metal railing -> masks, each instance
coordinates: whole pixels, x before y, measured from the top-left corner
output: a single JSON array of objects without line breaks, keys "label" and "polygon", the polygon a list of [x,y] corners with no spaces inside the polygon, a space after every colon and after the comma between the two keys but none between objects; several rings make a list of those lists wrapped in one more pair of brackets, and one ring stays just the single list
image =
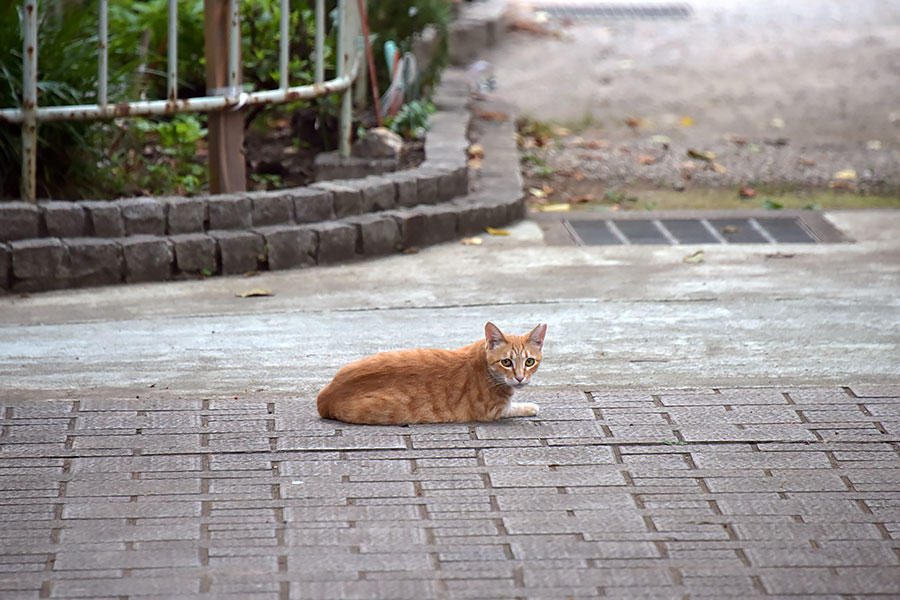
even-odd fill
[{"label": "metal railing", "polygon": [[315,0],[315,84],[289,87],[289,0],[280,0],[279,89],[244,92],[239,84],[240,58],[240,0],[228,0],[229,25],[226,87],[209,91],[217,95],[178,99],[177,72],[177,0],[168,0],[167,98],[163,100],[146,100],[109,104],[108,99],[108,0],[99,0],[97,104],[40,107],[37,95],[38,35],[37,0],[23,0],[23,91],[21,107],[0,109],[0,121],[22,124],[22,200],[36,202],[37,127],[43,122],[65,120],[94,120],[194,112],[206,112],[253,105],[278,104],[321,97],[335,93],[341,93],[339,152],[344,156],[348,156],[351,121],[351,86],[360,70],[359,36],[361,27],[356,0],[338,0],[336,78],[324,82],[324,61],[325,13],[324,0]]}]

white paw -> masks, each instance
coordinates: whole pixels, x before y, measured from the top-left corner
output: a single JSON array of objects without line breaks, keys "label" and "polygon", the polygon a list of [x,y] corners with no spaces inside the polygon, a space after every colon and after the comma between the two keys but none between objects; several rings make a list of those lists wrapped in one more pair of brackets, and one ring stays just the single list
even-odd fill
[{"label": "white paw", "polygon": [[520,412],[522,416],[534,416],[538,415],[540,409],[538,405],[533,403],[519,403]]}]

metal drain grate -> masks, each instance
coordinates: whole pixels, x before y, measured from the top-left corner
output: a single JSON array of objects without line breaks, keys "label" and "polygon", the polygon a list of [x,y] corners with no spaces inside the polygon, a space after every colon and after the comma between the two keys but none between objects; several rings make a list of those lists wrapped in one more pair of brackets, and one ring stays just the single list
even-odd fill
[{"label": "metal drain grate", "polygon": [[603,19],[680,19],[689,18],[693,12],[691,6],[685,3],[646,3],[642,4],[626,3],[598,3],[588,4],[579,4],[536,6],[536,10],[545,12],[555,17],[576,20]]},{"label": "metal drain grate", "polygon": [[755,217],[727,218],[712,218],[597,219],[585,220],[566,220],[562,223],[577,245],[730,244],[820,243],[825,241],[798,217]]}]

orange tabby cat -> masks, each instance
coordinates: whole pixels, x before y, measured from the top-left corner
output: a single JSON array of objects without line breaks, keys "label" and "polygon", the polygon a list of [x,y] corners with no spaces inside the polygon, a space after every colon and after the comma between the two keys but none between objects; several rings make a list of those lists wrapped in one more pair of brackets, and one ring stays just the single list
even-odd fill
[{"label": "orange tabby cat", "polygon": [[499,418],[537,415],[539,408],[536,404],[511,402],[515,391],[527,384],[541,362],[546,324],[541,324],[526,335],[505,335],[489,321],[485,327],[485,339],[455,350],[426,349],[381,353],[344,366],[317,397],[318,412],[322,417],[360,424],[395,424],[484,421],[491,421]]}]

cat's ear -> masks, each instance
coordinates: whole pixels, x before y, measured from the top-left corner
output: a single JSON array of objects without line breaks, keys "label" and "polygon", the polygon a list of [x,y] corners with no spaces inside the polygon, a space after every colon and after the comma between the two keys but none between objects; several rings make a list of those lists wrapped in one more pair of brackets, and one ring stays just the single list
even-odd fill
[{"label": "cat's ear", "polygon": [[488,344],[488,347],[492,350],[501,344],[507,342],[506,338],[497,326],[490,322],[485,325],[485,338]]},{"label": "cat's ear", "polygon": [[542,347],[544,338],[546,333],[547,325],[545,324],[540,324],[530,332],[527,336],[528,341],[533,345],[540,347]]}]

